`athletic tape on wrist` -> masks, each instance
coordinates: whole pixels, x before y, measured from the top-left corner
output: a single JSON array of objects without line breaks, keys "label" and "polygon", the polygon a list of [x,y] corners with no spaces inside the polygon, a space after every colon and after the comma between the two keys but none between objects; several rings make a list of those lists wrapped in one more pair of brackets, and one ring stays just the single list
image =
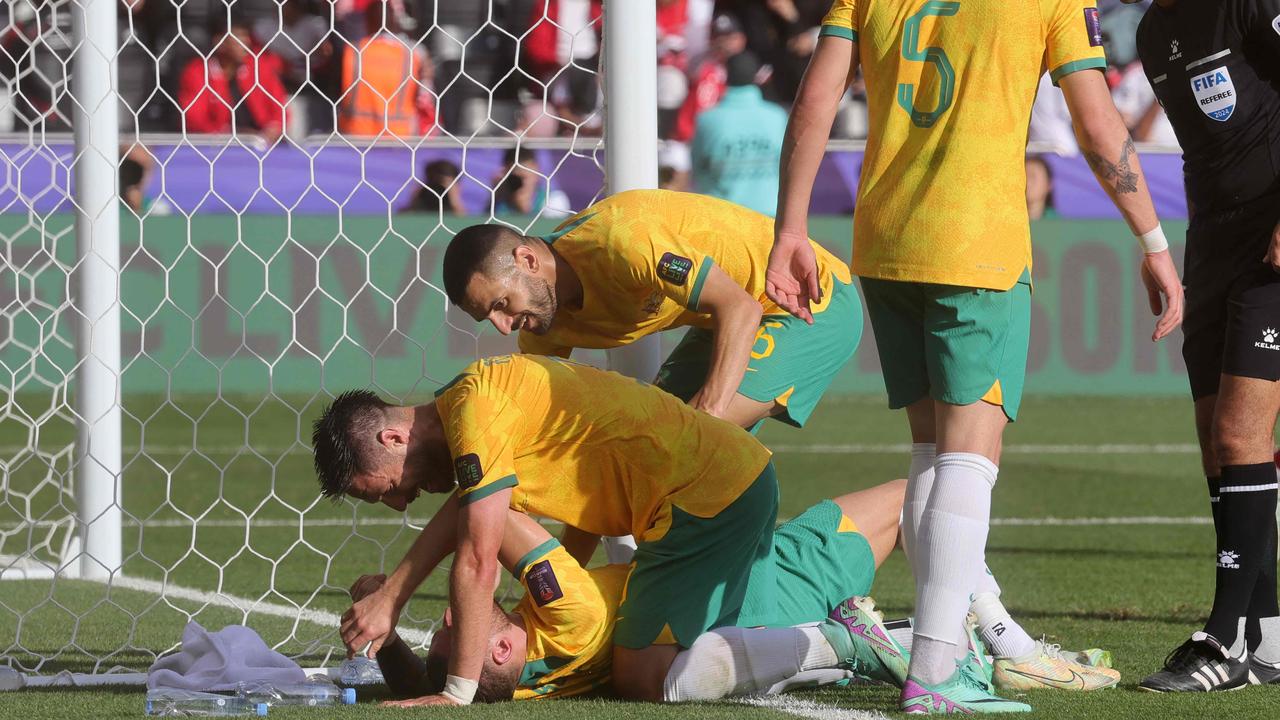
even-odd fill
[{"label": "athletic tape on wrist", "polygon": [[442,694],[448,697],[461,705],[470,705],[476,693],[478,686],[478,681],[451,675],[448,675]]},{"label": "athletic tape on wrist", "polygon": [[1164,251],[1168,249],[1168,242],[1161,226],[1157,225],[1154,229],[1136,237],[1142,247],[1144,252],[1148,254],[1156,253]]}]

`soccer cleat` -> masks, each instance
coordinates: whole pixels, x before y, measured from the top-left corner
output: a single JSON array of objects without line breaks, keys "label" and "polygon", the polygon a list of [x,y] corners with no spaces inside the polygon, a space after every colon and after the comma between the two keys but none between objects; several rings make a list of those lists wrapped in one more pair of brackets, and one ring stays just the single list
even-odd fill
[{"label": "soccer cleat", "polygon": [[1113,687],[1120,681],[1120,674],[1115,670],[1084,665],[1064,656],[1057,645],[1044,643],[1040,640],[1035,643],[1033,652],[1018,658],[996,658],[993,670],[993,681],[996,687],[1003,690],[1061,689],[1083,691],[1097,690]]},{"label": "soccer cleat", "polygon": [[1257,685],[1280,684],[1280,664],[1274,664],[1261,661],[1255,656],[1250,656],[1249,660],[1250,678],[1251,683]]},{"label": "soccer cleat", "polygon": [[842,659],[841,666],[869,679],[891,683],[899,687],[905,683],[910,654],[893,638],[885,627],[881,616],[870,597],[852,597],[839,604],[819,628],[832,647]]},{"label": "soccer cleat", "polygon": [[1029,712],[1032,708],[1027,704],[1002,698],[988,691],[969,674],[959,670],[947,680],[932,687],[909,677],[903,686],[900,709],[907,714],[961,714],[1015,712]]},{"label": "soccer cleat", "polygon": [[1232,690],[1244,687],[1250,682],[1250,664],[1246,658],[1234,658],[1216,639],[1204,632],[1195,632],[1191,638],[1168,655],[1162,670],[1146,678],[1139,683],[1140,689],[1152,692],[1195,692]]},{"label": "soccer cleat", "polygon": [[1114,668],[1112,652],[1097,648],[1092,648],[1080,651],[1070,651],[1060,650],[1060,654],[1065,658],[1078,664],[1098,668]]}]

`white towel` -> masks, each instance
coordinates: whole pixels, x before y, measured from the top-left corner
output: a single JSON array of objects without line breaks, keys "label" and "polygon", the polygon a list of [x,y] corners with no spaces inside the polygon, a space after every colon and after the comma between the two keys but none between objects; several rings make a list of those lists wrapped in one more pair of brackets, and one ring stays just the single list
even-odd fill
[{"label": "white towel", "polygon": [[200,691],[232,691],[238,681],[266,682],[277,686],[306,681],[305,674],[299,665],[285,656],[269,648],[256,632],[242,625],[232,625],[216,632],[210,632],[192,620],[184,630],[180,652],[159,659],[148,669],[147,688],[177,688]]}]

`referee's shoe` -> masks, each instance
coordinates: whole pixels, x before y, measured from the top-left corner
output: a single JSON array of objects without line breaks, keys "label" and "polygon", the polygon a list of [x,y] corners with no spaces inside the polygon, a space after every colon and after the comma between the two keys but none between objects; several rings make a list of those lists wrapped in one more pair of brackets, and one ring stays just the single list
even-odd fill
[{"label": "referee's shoe", "polygon": [[1152,692],[1197,692],[1231,690],[1242,688],[1250,684],[1250,663],[1246,652],[1239,658],[1234,657],[1218,640],[1204,632],[1195,632],[1190,639],[1173,651],[1167,658],[1162,670],[1144,679],[1139,685],[1141,689]]}]

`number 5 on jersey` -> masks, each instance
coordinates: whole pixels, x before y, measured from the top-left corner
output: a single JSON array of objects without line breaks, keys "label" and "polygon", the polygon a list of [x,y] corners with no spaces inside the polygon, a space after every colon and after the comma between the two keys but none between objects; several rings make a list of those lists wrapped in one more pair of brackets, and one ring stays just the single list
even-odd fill
[{"label": "number 5 on jersey", "polygon": [[926,16],[946,17],[955,15],[960,9],[960,2],[943,0],[929,0],[905,22],[902,41],[902,57],[909,61],[930,63],[935,66],[939,76],[939,92],[938,105],[934,110],[927,112],[915,109],[914,104],[915,86],[910,83],[898,83],[897,99],[899,106],[909,114],[914,125],[923,128],[930,128],[951,105],[954,99],[956,74],[944,50],[934,46],[920,47],[920,26]]}]

